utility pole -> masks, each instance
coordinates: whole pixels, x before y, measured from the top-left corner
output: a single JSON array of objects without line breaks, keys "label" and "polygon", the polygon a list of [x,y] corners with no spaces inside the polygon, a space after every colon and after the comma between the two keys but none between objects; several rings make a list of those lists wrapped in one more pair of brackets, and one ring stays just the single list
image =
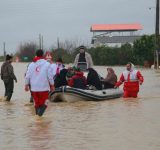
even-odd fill
[{"label": "utility pole", "polygon": [[4,55],[3,53],[4,57],[4,61],[5,61],[6,53],[5,46],[6,48],[6,44],[7,43],[3,42],[3,51]]},{"label": "utility pole", "polygon": [[39,34],[39,49],[41,49],[41,34]]},{"label": "utility pole", "polygon": [[41,47],[43,51],[43,34],[41,37]]},{"label": "utility pole", "polygon": [[57,39],[57,49],[59,49],[60,48],[59,39],[58,37]]},{"label": "utility pole", "polygon": [[59,37],[58,39],[57,37],[57,44],[58,56],[59,58],[61,56],[60,47]]},{"label": "utility pole", "polygon": [[40,33],[39,36],[39,49],[43,49],[43,37]]},{"label": "utility pole", "polygon": [[157,65],[153,66],[157,69],[159,69],[159,58],[160,48],[160,44],[159,29],[159,0],[156,0],[156,16],[155,31],[155,53],[156,59],[155,59],[157,63]]}]

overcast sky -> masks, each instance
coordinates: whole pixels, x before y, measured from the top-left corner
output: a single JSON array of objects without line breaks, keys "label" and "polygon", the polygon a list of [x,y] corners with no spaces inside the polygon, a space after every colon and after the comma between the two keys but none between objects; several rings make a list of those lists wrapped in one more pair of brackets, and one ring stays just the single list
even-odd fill
[{"label": "overcast sky", "polygon": [[[61,41],[66,39],[71,40],[78,39],[90,43],[92,35],[90,28],[92,24],[107,24],[130,23],[139,23],[143,25],[143,29],[142,34],[150,34],[154,32],[155,20],[155,0],[0,0],[0,49],[1,47],[0,55],[4,54],[3,53],[3,42],[6,41],[6,49],[8,53],[15,52],[18,48],[19,44],[26,42],[33,41],[38,43],[38,37],[40,32],[43,36],[44,40],[44,47],[48,49],[50,47],[55,44],[55,43],[58,36]],[[149,7],[153,7],[153,9],[149,10]]]}]

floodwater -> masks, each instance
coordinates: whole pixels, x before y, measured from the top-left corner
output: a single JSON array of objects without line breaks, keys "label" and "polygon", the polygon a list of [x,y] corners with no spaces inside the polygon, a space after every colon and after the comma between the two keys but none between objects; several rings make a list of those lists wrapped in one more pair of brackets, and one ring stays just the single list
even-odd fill
[{"label": "floodwater", "polygon": [[[41,119],[36,118],[33,106],[29,102],[29,93],[24,91],[24,74],[27,64],[19,63],[13,63],[15,73],[18,79],[18,83],[15,86],[13,97],[10,103],[4,102],[1,98],[0,103],[0,150],[74,150],[160,150],[160,93],[159,95],[160,87],[160,72],[150,69],[140,69],[144,77],[145,81],[140,90],[139,94],[139,98],[133,99],[132,98],[128,99],[119,98],[114,100],[98,102],[89,102],[61,103],[50,103],[49,106],[44,115]],[[106,71],[106,67],[96,67],[96,68],[100,74],[105,75]],[[126,68],[122,67],[114,67],[115,70],[118,76]],[[0,80],[0,96],[3,96],[4,90],[3,82]]]}]

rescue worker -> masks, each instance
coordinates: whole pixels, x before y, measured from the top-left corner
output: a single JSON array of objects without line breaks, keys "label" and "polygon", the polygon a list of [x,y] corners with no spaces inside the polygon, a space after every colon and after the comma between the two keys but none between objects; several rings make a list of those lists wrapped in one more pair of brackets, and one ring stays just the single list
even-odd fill
[{"label": "rescue worker", "polygon": [[65,67],[63,63],[63,62],[62,58],[58,58],[56,61],[56,63],[52,63],[51,65],[52,75],[54,80],[54,84],[56,88],[60,86],[61,84],[60,73]]},{"label": "rescue worker", "polygon": [[52,54],[51,52],[47,51],[44,56],[45,60],[47,60],[51,65],[53,63],[53,59]]},{"label": "rescue worker", "polygon": [[116,83],[115,88],[119,87],[124,81],[124,86],[123,88],[124,92],[124,96],[123,96],[124,98],[131,97],[136,98],[139,91],[139,84],[141,85],[143,83],[144,79],[142,75],[139,70],[134,69],[134,65],[133,64],[129,62],[128,64],[127,62],[126,69],[122,74],[119,81]]},{"label": "rescue worker", "polygon": [[48,99],[49,95],[49,91],[54,91],[54,82],[51,70],[50,63],[45,60],[43,56],[43,50],[40,49],[36,51],[36,58],[37,58],[35,62],[30,64],[28,67],[25,77],[25,91],[29,91],[30,88],[34,101],[34,103],[36,115],[41,116],[43,115],[47,107]]},{"label": "rescue worker", "polygon": [[59,75],[61,70],[64,69],[65,66],[64,66],[62,58],[58,58],[56,61],[56,63],[51,64],[52,72],[54,80],[58,74]]}]

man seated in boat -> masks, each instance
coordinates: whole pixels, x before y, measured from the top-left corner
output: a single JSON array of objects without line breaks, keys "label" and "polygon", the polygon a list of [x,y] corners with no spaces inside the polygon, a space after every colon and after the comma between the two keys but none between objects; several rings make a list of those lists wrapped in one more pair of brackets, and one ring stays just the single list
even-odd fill
[{"label": "man seated in boat", "polygon": [[83,72],[81,72],[79,68],[75,68],[74,66],[73,72],[74,70],[74,74],[70,76],[69,77],[69,73],[67,77],[68,77],[68,86],[81,89],[86,89],[86,83],[87,85],[86,77],[85,77]]},{"label": "man seated in boat", "polygon": [[89,68],[93,66],[93,63],[91,55],[85,51],[86,49],[86,47],[84,46],[80,46],[79,48],[79,52],[76,56],[75,58],[74,65],[75,66],[79,68],[83,71],[85,71]]},{"label": "man seated in boat", "polygon": [[101,80],[104,87],[104,89],[113,88],[114,88],[114,87],[117,82],[117,76],[112,68],[107,68],[107,74],[105,78]]}]

